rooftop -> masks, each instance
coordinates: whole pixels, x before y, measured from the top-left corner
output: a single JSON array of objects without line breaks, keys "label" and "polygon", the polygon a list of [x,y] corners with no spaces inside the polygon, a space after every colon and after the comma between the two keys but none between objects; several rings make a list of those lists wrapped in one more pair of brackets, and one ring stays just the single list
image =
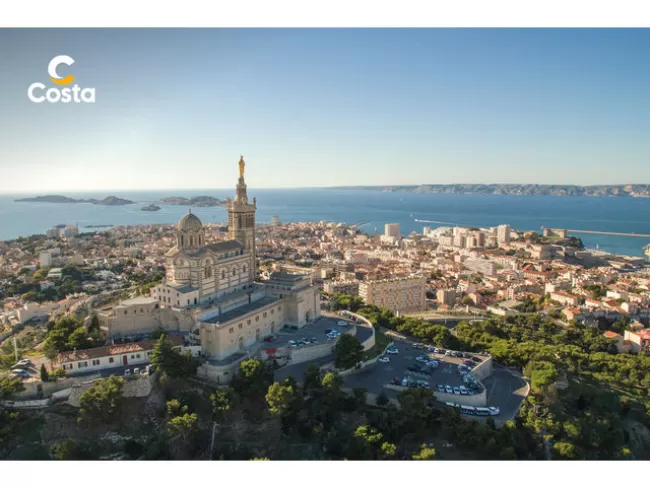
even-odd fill
[{"label": "rooftop", "polygon": [[177,292],[182,293],[190,293],[198,290],[195,288],[191,286],[183,284],[171,282],[172,283],[166,283],[166,285],[176,290]]},{"label": "rooftop", "polygon": [[156,303],[159,301],[155,298],[144,296],[140,296],[122,301],[117,306],[124,306],[139,305]]},{"label": "rooftop", "polygon": [[220,323],[225,323],[253,312],[279,301],[279,298],[268,296],[263,297],[250,303],[245,304],[234,309],[230,310],[208,319],[202,320],[202,322],[215,324]]},{"label": "rooftop", "polygon": [[[156,340],[147,340],[147,341],[94,348],[60,353],[58,359],[60,363],[93,359],[104,357],[113,356],[129,353],[153,350],[158,341]],[[181,336],[170,336],[166,338],[175,346],[184,344],[184,338]]]}]

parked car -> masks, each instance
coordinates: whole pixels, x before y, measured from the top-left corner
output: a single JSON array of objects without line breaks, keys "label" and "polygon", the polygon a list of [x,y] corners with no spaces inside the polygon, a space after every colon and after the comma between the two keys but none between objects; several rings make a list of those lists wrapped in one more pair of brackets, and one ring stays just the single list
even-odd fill
[{"label": "parked car", "polygon": [[482,360],[478,357],[473,356],[472,358],[471,356],[471,360],[477,363],[480,363]]},{"label": "parked car", "polygon": [[453,393],[456,394],[460,395],[460,390],[458,386],[454,386],[453,389]]},{"label": "parked car", "polygon": [[419,362],[428,362],[429,360],[428,356],[422,355],[415,358],[415,360]]},{"label": "parked car", "polygon": [[438,368],[439,366],[439,361],[435,360],[431,360],[427,362],[426,365],[431,368]]},{"label": "parked car", "polygon": [[310,342],[313,343],[318,343],[319,340],[315,337],[311,337]]},{"label": "parked car", "polygon": [[134,376],[135,375],[136,375],[140,373],[140,368],[137,368],[137,367],[133,369]]},{"label": "parked car", "polygon": [[433,353],[439,354],[440,352],[441,354],[441,350],[439,348],[435,347],[433,349]]},{"label": "parked car", "polygon": [[459,386],[459,390],[461,395],[467,395],[468,393],[467,389],[464,385],[460,385],[462,386]]},{"label": "parked car", "polygon": [[419,343],[416,343],[412,344],[412,347],[416,349],[420,349],[424,348],[424,345]]},{"label": "parked car", "polygon": [[11,373],[23,377],[29,377],[30,375],[30,373],[26,370],[18,368],[19,369],[15,369],[11,370]]},{"label": "parked car", "polygon": [[345,327],[349,326],[349,325],[346,321],[340,320],[337,322],[338,326]]},{"label": "parked car", "polygon": [[443,349],[438,349],[438,352],[437,353],[444,355],[446,354],[447,350]]},{"label": "parked car", "polygon": [[450,394],[453,393],[453,390],[451,386],[447,385],[443,386],[445,387],[445,392]]},{"label": "parked car", "polygon": [[452,356],[453,354],[453,352],[449,350],[448,349],[445,353],[446,356]]},{"label": "parked car", "polygon": [[325,330],[325,334],[327,335],[333,332],[333,331],[337,331],[331,328],[329,328]]},{"label": "parked car", "polygon": [[383,363],[388,363],[390,362],[390,358],[384,354],[377,359],[378,362]]},{"label": "parked car", "polygon": [[132,375],[132,371],[129,369],[125,369],[124,372],[124,376],[130,376]]},{"label": "parked car", "polygon": [[393,347],[389,348],[388,348],[386,352],[389,354],[398,354],[399,352],[397,348]]},{"label": "parked car", "polygon": [[416,383],[418,387],[421,387],[426,389],[430,389],[430,384],[425,380],[417,380]]},{"label": "parked car", "polygon": [[289,340],[288,344],[289,343],[291,345],[295,345],[296,343],[296,341],[294,340]]},{"label": "parked car", "polygon": [[437,385],[437,390],[442,393],[446,392],[445,391],[445,389],[444,385],[440,384]]},{"label": "parked car", "polygon": [[473,367],[475,363],[470,360],[464,360],[463,364],[468,367]]},{"label": "parked car", "polygon": [[500,413],[500,408],[496,407],[489,407],[490,415],[499,415]]}]

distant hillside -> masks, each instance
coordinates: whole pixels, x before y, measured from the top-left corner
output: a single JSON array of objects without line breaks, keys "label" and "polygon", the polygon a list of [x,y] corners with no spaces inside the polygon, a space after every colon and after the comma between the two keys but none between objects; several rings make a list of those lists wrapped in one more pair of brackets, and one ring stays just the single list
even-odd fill
[{"label": "distant hillside", "polygon": [[41,196],[28,198],[16,199],[15,202],[34,202],[57,203],[90,203],[98,205],[106,205],[110,206],[134,204],[134,202],[129,200],[120,198],[113,196],[109,196],[101,200],[93,199],[76,199],[59,195],[47,195],[45,196]]},{"label": "distant hillside", "polygon": [[334,187],[327,189],[342,189],[367,190],[387,192],[433,193],[440,194],[490,194],[513,195],[536,195],[571,196],[650,197],[650,185],[644,184],[587,186],[565,185],[510,184],[447,184],[441,185],[435,184],[424,185],[382,186],[356,186]]}]

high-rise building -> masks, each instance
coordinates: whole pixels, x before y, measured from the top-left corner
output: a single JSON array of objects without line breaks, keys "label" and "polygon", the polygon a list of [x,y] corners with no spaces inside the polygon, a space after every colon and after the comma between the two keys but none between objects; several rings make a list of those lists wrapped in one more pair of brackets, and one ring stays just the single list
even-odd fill
[{"label": "high-rise building", "polygon": [[66,239],[73,238],[79,235],[79,230],[77,226],[75,225],[69,225],[65,227],[64,232],[64,236]]},{"label": "high-rise building", "polygon": [[497,240],[498,244],[502,244],[503,243],[508,244],[510,241],[510,229],[509,225],[499,225],[497,228]]},{"label": "high-rise building", "polygon": [[476,272],[479,272],[485,275],[492,276],[496,274],[497,270],[497,264],[491,260],[485,259],[469,259],[464,263],[467,268]]},{"label": "high-rise building", "polygon": [[438,289],[436,295],[437,300],[440,304],[444,304],[452,307],[455,303],[456,297],[456,290],[452,288],[447,289]]},{"label": "high-rise building", "polygon": [[411,277],[391,279],[363,281],[359,283],[359,296],[363,299],[364,303],[374,305],[388,309],[393,312],[411,312],[424,311],[426,308],[426,294],[425,290],[426,280],[425,276],[414,276]]},{"label": "high-rise building", "polygon": [[400,231],[400,227],[399,223],[387,223],[389,224],[385,224],[385,229],[384,236],[389,237],[393,237],[399,239],[401,236]]}]

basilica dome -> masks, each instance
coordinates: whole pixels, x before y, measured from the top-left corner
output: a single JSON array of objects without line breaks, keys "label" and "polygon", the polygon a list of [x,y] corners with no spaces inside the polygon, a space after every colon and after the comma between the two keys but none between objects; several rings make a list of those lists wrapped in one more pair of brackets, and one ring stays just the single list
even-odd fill
[{"label": "basilica dome", "polygon": [[177,229],[182,232],[200,232],[202,229],[202,223],[196,215],[192,214],[190,209],[188,214],[182,217],[177,226]]}]

